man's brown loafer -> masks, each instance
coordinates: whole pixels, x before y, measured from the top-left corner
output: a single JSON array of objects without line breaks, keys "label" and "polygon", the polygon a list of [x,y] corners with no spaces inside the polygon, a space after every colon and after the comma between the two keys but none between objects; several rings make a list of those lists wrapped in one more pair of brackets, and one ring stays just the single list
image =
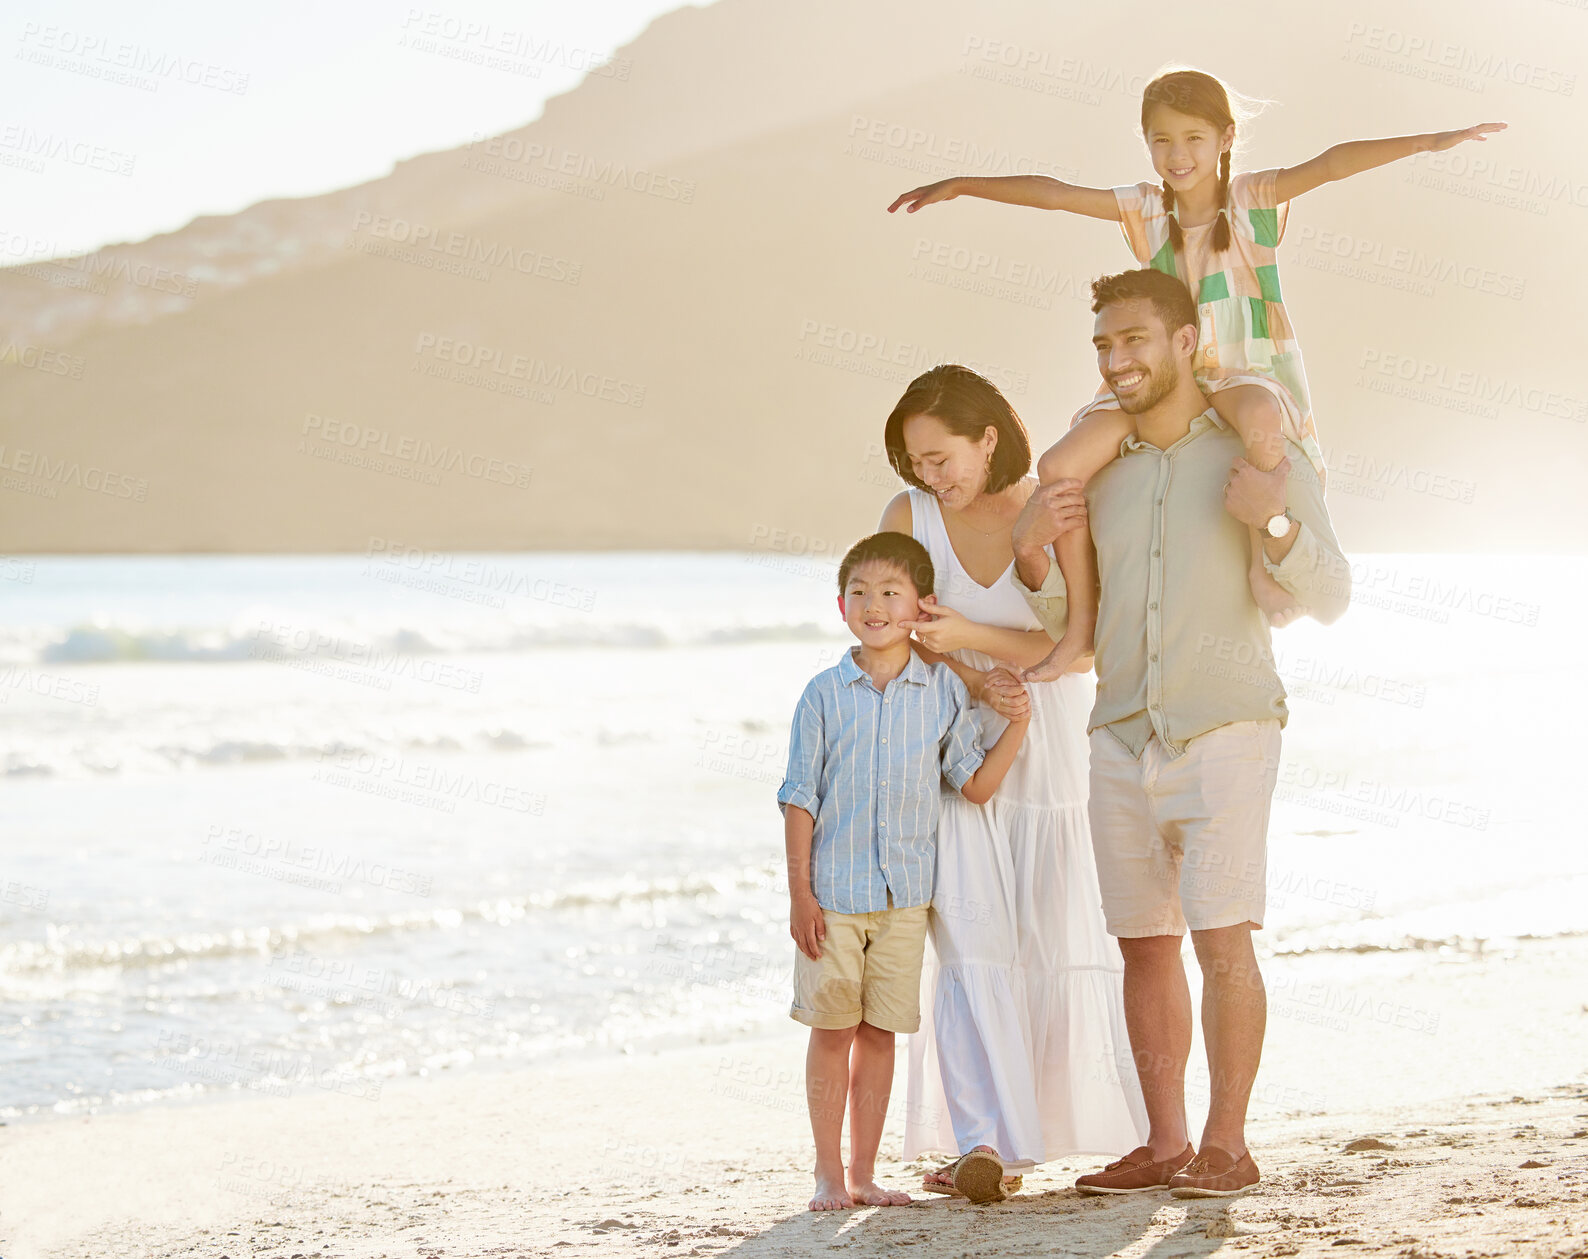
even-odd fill
[{"label": "man's brown loafer", "polygon": [[1248,1150],[1238,1159],[1219,1147],[1206,1146],[1184,1168],[1169,1180],[1169,1190],[1172,1196],[1179,1198],[1228,1197],[1244,1193],[1259,1184],[1260,1174]]},{"label": "man's brown loafer", "polygon": [[1128,1194],[1162,1189],[1168,1186],[1176,1172],[1194,1160],[1196,1152],[1189,1144],[1180,1154],[1164,1161],[1154,1161],[1149,1146],[1139,1147],[1120,1159],[1109,1164],[1101,1171],[1084,1175],[1075,1180],[1076,1188],[1084,1194]]}]

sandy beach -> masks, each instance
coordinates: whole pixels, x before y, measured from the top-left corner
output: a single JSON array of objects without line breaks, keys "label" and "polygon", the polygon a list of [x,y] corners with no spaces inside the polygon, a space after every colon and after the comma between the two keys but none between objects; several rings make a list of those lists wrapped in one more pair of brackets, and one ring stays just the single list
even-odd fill
[{"label": "sandy beach", "polygon": [[[1265,1178],[1259,1191],[1232,1203],[1080,1198],[1070,1182],[1096,1159],[1064,1159],[1028,1176],[1020,1197],[992,1208],[932,1197],[908,1207],[813,1215],[801,1209],[809,1191],[807,1133],[800,1088],[804,1040],[798,1028],[768,1039],[394,1083],[362,1097],[320,1090],[13,1124],[0,1135],[4,1254],[10,1259],[320,1256],[738,1255],[891,1254],[906,1244],[959,1255],[1058,1254],[1101,1256],[1380,1254],[1404,1256],[1588,1255],[1588,1077],[1582,1055],[1588,1018],[1588,939],[1570,937],[1464,950],[1271,958],[1265,965],[1271,998],[1270,1033],[1249,1136]],[[897,1121],[884,1138],[883,1175],[900,1185],[915,1182],[920,1166],[900,1167]],[[1194,1051],[1190,1106],[1195,1117],[1205,1096],[1197,1086]]]},{"label": "sandy beach", "polygon": [[[1495,34],[1493,7],[653,1],[427,13],[411,6],[337,6],[265,30],[225,7],[85,8],[84,27],[20,21],[0,183],[0,1259],[528,1259],[529,1256],[1077,1256],[1113,1259],[1381,1254],[1395,1259],[1588,1258],[1588,846],[1572,752],[1571,696],[1588,694],[1588,392],[1575,371],[1588,176],[1569,131],[1588,0],[1533,6]],[[908,1047],[901,1043],[877,1179],[916,1196],[900,1207],[813,1213],[804,1031],[786,1016],[793,952],[783,823],[773,804],[789,763],[789,731],[802,688],[845,656],[839,562],[904,485],[882,441],[886,419],[913,378],[961,362],[995,382],[1041,454],[1096,392],[1091,281],[1132,264],[1106,196],[1028,195],[1033,187],[1119,188],[1158,174],[1141,128],[1142,93],[1160,67],[1203,64],[1250,96],[1229,172],[1305,166],[1334,186],[1250,210],[1241,233],[1282,236],[1281,264],[1228,291],[1265,362],[1298,362],[1268,308],[1292,307],[1328,472],[1329,514],[1351,567],[1352,609],[1282,629],[1270,660],[1152,594],[1157,625],[1198,639],[1193,673],[1249,693],[1271,664],[1287,694],[1256,944],[1267,986],[1267,1028],[1248,1141],[1262,1183],[1228,1201],[1079,1195],[1075,1176],[1128,1151],[1065,1151],[985,1208],[920,1191],[939,1157],[904,1163]],[[1097,887],[1075,831],[1084,747],[1049,759],[1075,781],[1053,852],[1080,857],[1056,902],[1029,873],[1051,862],[1038,837],[996,901],[1063,928],[1064,967],[1096,977],[1111,959],[1072,955],[1085,923],[1073,908]],[[1058,980],[1027,1007],[1047,1028],[1043,1061],[1090,1088],[1118,1087]],[[1085,214],[955,195],[924,214],[886,208],[910,188],[954,176],[1046,175],[1025,189],[1024,200],[1091,207]],[[1001,534],[937,559],[944,602]],[[1198,1135],[1210,1096],[1199,1027],[1186,1094]],[[1209,182],[1167,169],[1189,232]],[[197,73],[118,83],[126,61],[154,60]],[[1062,954],[1035,947],[1001,957],[1023,979]],[[942,913],[986,900],[938,876]],[[1450,148],[1483,118],[1508,130]],[[1411,146],[1343,181],[1361,156]]]}]

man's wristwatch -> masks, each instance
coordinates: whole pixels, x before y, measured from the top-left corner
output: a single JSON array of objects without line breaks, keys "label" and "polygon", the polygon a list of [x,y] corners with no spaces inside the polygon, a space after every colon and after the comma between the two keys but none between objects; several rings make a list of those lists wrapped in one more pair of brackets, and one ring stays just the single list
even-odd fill
[{"label": "man's wristwatch", "polygon": [[1269,518],[1264,527],[1266,533],[1271,537],[1277,539],[1282,539],[1288,536],[1295,522],[1288,509]]}]

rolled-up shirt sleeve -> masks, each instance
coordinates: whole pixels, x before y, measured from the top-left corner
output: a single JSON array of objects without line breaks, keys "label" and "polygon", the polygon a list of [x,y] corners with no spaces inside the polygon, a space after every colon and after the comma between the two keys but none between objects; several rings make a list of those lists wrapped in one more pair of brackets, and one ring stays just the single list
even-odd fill
[{"label": "rolled-up shirt sleeve", "polygon": [[1296,597],[1307,613],[1323,624],[1331,624],[1343,614],[1349,605],[1352,585],[1350,566],[1333,532],[1316,470],[1299,446],[1288,442],[1291,468],[1287,481],[1287,507],[1298,522],[1296,539],[1283,560],[1276,563],[1264,555],[1264,567],[1286,591]]},{"label": "rolled-up shirt sleeve", "polygon": [[777,793],[777,800],[781,813],[790,803],[815,816],[825,762],[825,736],[823,716],[818,692],[813,684],[807,686],[796,708],[792,724],[785,778]]},{"label": "rolled-up shirt sleeve", "polygon": [[1041,587],[1036,592],[1027,587],[1020,578],[1017,570],[1011,574],[1012,583],[1022,595],[1045,632],[1056,642],[1063,636],[1067,623],[1067,588],[1056,559],[1050,554],[1048,570]]},{"label": "rolled-up shirt sleeve", "polygon": [[940,760],[943,776],[959,792],[980,767],[986,756],[981,744],[979,726],[972,714],[968,691],[962,681],[944,666],[938,666],[943,670],[946,701],[950,709],[950,716],[940,743]]}]

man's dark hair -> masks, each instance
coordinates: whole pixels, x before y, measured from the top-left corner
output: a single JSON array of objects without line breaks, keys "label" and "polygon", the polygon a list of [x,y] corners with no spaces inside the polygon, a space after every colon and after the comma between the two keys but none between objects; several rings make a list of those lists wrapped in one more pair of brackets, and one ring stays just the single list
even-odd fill
[{"label": "man's dark hair", "polygon": [[1200,331],[1200,320],[1197,304],[1183,282],[1177,277],[1155,269],[1145,268],[1103,276],[1093,281],[1091,288],[1093,314],[1099,313],[1103,307],[1127,300],[1141,298],[1148,300],[1170,334],[1187,324]]},{"label": "man's dark hair", "polygon": [[893,531],[884,531],[863,538],[852,546],[841,561],[839,572],[839,592],[841,596],[846,593],[849,577],[856,567],[869,561],[881,561],[895,567],[911,581],[921,598],[934,594],[935,573],[927,550],[911,536]]}]

